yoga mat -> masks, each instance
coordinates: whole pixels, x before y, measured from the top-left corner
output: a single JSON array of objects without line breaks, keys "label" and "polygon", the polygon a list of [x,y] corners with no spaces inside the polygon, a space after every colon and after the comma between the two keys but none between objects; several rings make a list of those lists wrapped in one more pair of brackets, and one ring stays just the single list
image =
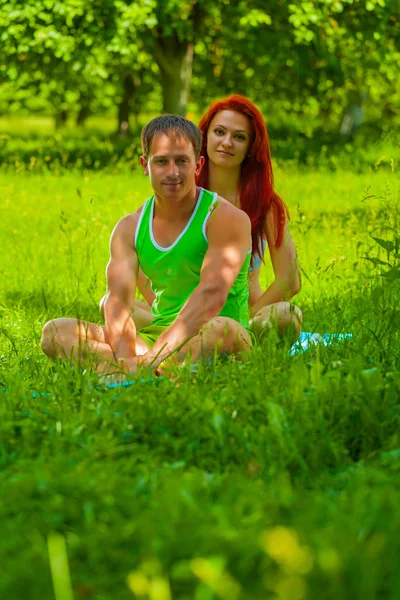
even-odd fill
[{"label": "yoga mat", "polygon": [[303,352],[319,344],[328,347],[336,345],[337,342],[344,340],[348,340],[352,338],[352,334],[348,333],[336,333],[330,334],[326,333],[324,334],[308,332],[301,332],[298,339],[291,347],[289,351],[290,356]]}]

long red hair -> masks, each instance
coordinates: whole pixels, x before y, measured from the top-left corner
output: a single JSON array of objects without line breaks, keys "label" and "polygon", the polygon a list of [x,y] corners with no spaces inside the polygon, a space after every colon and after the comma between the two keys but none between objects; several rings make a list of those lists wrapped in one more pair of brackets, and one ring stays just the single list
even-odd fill
[{"label": "long red hair", "polygon": [[235,94],[212,103],[200,121],[199,127],[203,134],[201,153],[205,158],[205,162],[196,182],[199,186],[208,189],[209,171],[209,160],[207,152],[207,136],[209,127],[213,118],[219,111],[226,110],[235,111],[246,115],[252,123],[253,133],[247,156],[241,165],[240,186],[239,192],[241,209],[245,211],[251,220],[252,240],[252,256],[259,255],[261,259],[260,239],[266,236],[266,215],[272,208],[274,217],[275,229],[275,246],[279,247],[282,242],[285,223],[289,217],[287,209],[283,201],[274,190],[274,184],[269,141],[266,125],[260,112],[252,102],[242,95]]}]

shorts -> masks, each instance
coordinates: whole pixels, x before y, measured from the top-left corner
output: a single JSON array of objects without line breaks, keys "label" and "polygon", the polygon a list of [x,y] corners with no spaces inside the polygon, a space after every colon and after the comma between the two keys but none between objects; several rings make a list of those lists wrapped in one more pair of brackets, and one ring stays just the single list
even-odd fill
[{"label": "shorts", "polygon": [[168,327],[166,326],[154,325],[152,324],[141,329],[137,331],[137,334],[151,349],[155,343],[160,336]]}]

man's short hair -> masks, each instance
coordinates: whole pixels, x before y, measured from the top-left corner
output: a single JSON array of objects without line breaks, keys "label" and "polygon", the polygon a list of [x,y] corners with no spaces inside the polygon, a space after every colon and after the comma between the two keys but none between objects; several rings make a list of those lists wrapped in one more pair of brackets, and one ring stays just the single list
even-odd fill
[{"label": "man's short hair", "polygon": [[199,158],[202,142],[202,134],[199,128],[193,123],[187,119],[181,116],[172,114],[165,114],[152,119],[143,129],[141,135],[142,150],[144,158],[148,158],[153,138],[156,134],[161,133],[168,136],[172,135],[178,137],[186,137],[192,144],[196,160]]}]

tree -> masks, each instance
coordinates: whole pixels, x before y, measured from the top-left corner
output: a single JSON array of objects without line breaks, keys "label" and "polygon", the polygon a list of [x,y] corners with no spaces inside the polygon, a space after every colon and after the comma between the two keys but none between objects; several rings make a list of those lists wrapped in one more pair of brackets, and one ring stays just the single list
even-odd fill
[{"label": "tree", "polygon": [[305,0],[296,5],[291,5],[289,21],[293,28],[294,39],[299,48],[309,50],[301,53],[307,70],[312,75],[305,79],[305,92],[319,99],[320,110],[328,115],[338,124],[342,118],[343,110],[356,105],[361,109],[359,98],[369,98],[370,106],[375,106],[381,115],[382,108],[399,105],[400,96],[396,82],[398,75],[400,36],[399,1],[390,2],[385,0],[342,0],[335,2],[320,0],[314,4]]},{"label": "tree", "polygon": [[355,96],[368,92],[368,110],[375,116],[395,114],[400,103],[397,67],[400,60],[399,18],[394,5],[398,0],[301,0],[297,3],[279,2],[269,6],[262,0],[112,0],[66,0],[62,3],[51,0],[3,0],[0,10],[0,38],[5,59],[0,65],[0,81],[3,98],[13,106],[27,106],[34,111],[50,104],[60,123],[68,110],[78,113],[78,121],[83,123],[89,112],[118,105],[119,131],[129,131],[129,113],[148,112],[149,98],[152,107],[161,98],[163,111],[185,114],[190,99],[196,110],[202,110],[211,99],[233,91],[247,94],[266,112],[287,121],[293,116],[305,116],[304,132],[309,135],[316,123],[340,123],[343,112]]},{"label": "tree", "polygon": [[105,46],[113,37],[117,28],[116,20],[117,14],[113,3],[102,3],[97,0],[86,2],[82,0],[66,0],[62,3],[51,0],[10,0],[2,4],[0,15],[0,35],[6,59],[0,67],[0,76],[2,81],[12,81],[16,89],[21,90],[25,89],[46,99],[54,108],[56,114],[60,121],[70,107],[86,106],[86,111],[94,88],[99,87],[109,75],[105,67],[106,57]]},{"label": "tree", "polygon": [[262,1],[253,0],[248,3],[231,3],[225,16],[227,21],[236,25],[225,29],[222,22],[207,30],[203,40],[199,41],[195,48],[197,59],[194,69],[193,87],[204,107],[212,98],[234,92],[248,94],[265,112],[281,120],[290,121],[292,115],[304,117],[304,132],[309,135],[317,124],[339,125],[344,110],[354,104],[354,99],[368,96],[370,114],[380,115],[383,107],[393,112],[400,100],[396,74],[400,60],[399,18],[393,2],[350,0],[333,2],[326,0],[303,0],[297,3],[276,3],[272,10]]},{"label": "tree", "polygon": [[192,72],[194,40],[201,30],[205,17],[213,4],[219,4],[207,0],[203,1],[193,0],[148,0],[145,4],[145,18],[143,12],[143,3],[133,2],[118,2],[122,25],[120,41],[129,47],[141,45],[141,52],[151,56],[158,70],[162,91],[162,107],[164,112],[170,112],[185,115]]}]

